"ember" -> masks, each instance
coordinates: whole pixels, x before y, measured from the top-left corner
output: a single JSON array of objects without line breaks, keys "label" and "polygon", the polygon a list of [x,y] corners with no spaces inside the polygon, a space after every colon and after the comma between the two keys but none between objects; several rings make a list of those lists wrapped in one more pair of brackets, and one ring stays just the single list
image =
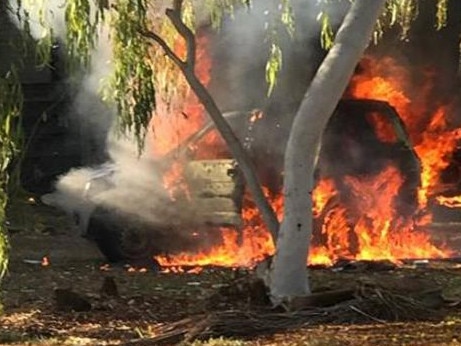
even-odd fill
[{"label": "ember", "polygon": [[134,268],[136,267],[129,266],[126,270],[127,272],[132,273],[147,273],[147,268],[143,267],[139,268]]},{"label": "ember", "polygon": [[106,264],[101,265],[99,268],[101,271],[109,271],[111,269],[110,265],[106,263]]},{"label": "ember", "polygon": [[167,263],[164,264],[165,268],[160,272],[164,274],[173,273],[178,274],[182,273],[193,274],[198,274],[202,272],[204,268],[197,265],[197,266],[191,268],[187,268],[183,266],[172,266]]},{"label": "ember", "polygon": [[47,256],[44,256],[41,261],[41,266],[49,266],[50,264],[50,262]]},{"label": "ember", "polygon": [[437,196],[436,201],[441,205],[443,205],[452,208],[457,208],[461,207],[461,196],[446,197],[442,196]]}]

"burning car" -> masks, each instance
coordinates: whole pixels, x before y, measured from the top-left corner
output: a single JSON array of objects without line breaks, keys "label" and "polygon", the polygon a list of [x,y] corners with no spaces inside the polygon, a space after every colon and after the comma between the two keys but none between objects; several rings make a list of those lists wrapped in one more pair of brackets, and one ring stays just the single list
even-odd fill
[{"label": "burning car", "polygon": [[[391,164],[404,174],[405,180],[402,185],[395,203],[399,204],[398,208],[400,215],[412,215],[417,209],[417,190],[420,185],[421,164],[410,140],[403,122],[395,109],[386,102],[373,100],[348,100],[340,103],[327,125],[326,131],[323,135],[318,167],[318,176],[324,178],[332,178],[341,191],[345,188],[343,182],[345,176],[365,177],[376,174],[384,170],[387,165]],[[343,198],[349,194],[343,193]]]},{"label": "burning car", "polygon": [[[137,263],[149,263],[155,255],[205,248],[220,240],[219,227],[231,227],[237,230],[241,228],[245,188],[244,180],[234,160],[232,160],[223,144],[207,143],[205,139],[216,130],[211,120],[159,160],[151,161],[142,172],[164,177],[174,164],[181,168],[168,189],[163,188],[164,184],[151,183],[147,195],[145,186],[136,186],[137,176],[123,174],[121,166],[116,162],[108,163],[91,171],[80,192],[78,207],[71,210],[79,226],[82,235],[95,241],[102,253],[112,262],[125,261]],[[403,123],[396,111],[387,102],[362,99],[358,100],[342,100],[338,105],[323,135],[316,174],[317,179],[332,179],[338,187],[339,193],[336,200],[348,205],[349,192],[344,180],[345,176],[365,177],[379,171],[391,162],[406,178],[393,202],[402,214],[411,215],[417,209],[417,191],[420,184],[420,162],[412,147]],[[255,112],[231,112],[224,115],[248,151],[251,158],[257,162],[257,170],[263,184],[271,190],[281,191],[283,154],[269,156],[261,152],[265,139],[264,132],[266,117],[255,117]],[[321,242],[321,227],[325,214],[316,216],[317,225],[313,238]],[[127,193],[119,194],[117,186],[121,176],[130,181]],[[203,159],[199,153],[208,145],[214,158]],[[118,207],[109,201],[134,206],[131,210]],[[48,196],[43,199],[51,205],[53,197]],[[352,207],[350,218],[354,217]]]}]

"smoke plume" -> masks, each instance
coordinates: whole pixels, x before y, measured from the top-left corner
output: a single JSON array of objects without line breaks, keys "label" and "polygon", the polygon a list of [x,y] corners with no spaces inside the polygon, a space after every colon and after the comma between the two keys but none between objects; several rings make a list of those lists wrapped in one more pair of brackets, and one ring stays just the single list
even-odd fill
[{"label": "smoke plume", "polygon": [[[108,27],[102,24],[97,44],[91,55],[91,65],[78,83],[70,86],[73,97],[68,113],[60,116],[69,120],[73,131],[79,133],[84,167],[73,169],[57,179],[55,192],[42,197],[45,203],[61,208],[70,213],[90,212],[95,205],[101,205],[122,210],[146,219],[152,219],[152,210],[155,206],[156,195],[161,195],[160,182],[155,173],[155,168],[148,149],[149,142],[143,155],[139,156],[136,141],[129,135],[117,135],[115,128],[116,115],[114,109],[101,100],[100,90],[102,81],[110,76],[113,70],[112,59],[112,49]],[[51,27],[61,50],[65,50],[64,44],[66,32],[64,17],[65,6],[59,0],[49,0],[42,19],[38,7],[32,4],[30,8],[26,8],[30,17],[30,31],[33,38],[41,39],[46,29],[40,24],[44,22]],[[18,8],[18,1],[10,0],[13,15]],[[13,20],[20,29],[23,25],[12,15]],[[61,58],[65,59],[65,54],[61,54]]]}]

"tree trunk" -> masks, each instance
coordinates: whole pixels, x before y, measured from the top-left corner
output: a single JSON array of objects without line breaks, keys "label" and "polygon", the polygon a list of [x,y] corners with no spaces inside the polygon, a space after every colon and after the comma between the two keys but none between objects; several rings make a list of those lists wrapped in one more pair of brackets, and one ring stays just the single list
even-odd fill
[{"label": "tree trunk", "polygon": [[284,182],[285,214],[279,232],[276,252],[271,269],[270,289],[274,302],[278,303],[299,296],[310,295],[310,290],[306,266],[313,222],[311,193],[314,186],[314,171],[317,149],[320,144],[321,136],[329,119],[342,95],[364,50],[368,44],[376,22],[385,4],[385,0],[355,0],[351,6],[338,32],[333,46],[322,63],[306,93],[294,120],[286,148],[284,165],[285,171]]}]

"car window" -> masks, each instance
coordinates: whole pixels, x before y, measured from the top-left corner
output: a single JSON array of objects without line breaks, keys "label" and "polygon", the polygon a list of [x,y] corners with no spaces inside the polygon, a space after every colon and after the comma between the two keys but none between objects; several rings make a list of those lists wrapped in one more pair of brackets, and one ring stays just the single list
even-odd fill
[{"label": "car window", "polygon": [[375,111],[371,111],[366,114],[366,118],[369,124],[373,127],[376,137],[381,141],[385,143],[390,143],[394,144],[398,142],[396,130],[394,125],[389,117],[379,112]]},{"label": "car window", "polygon": [[191,159],[196,160],[223,159],[226,159],[231,157],[231,156],[222,138],[216,129],[217,128],[212,128],[208,133],[201,138],[195,142],[189,145],[189,150]]}]

